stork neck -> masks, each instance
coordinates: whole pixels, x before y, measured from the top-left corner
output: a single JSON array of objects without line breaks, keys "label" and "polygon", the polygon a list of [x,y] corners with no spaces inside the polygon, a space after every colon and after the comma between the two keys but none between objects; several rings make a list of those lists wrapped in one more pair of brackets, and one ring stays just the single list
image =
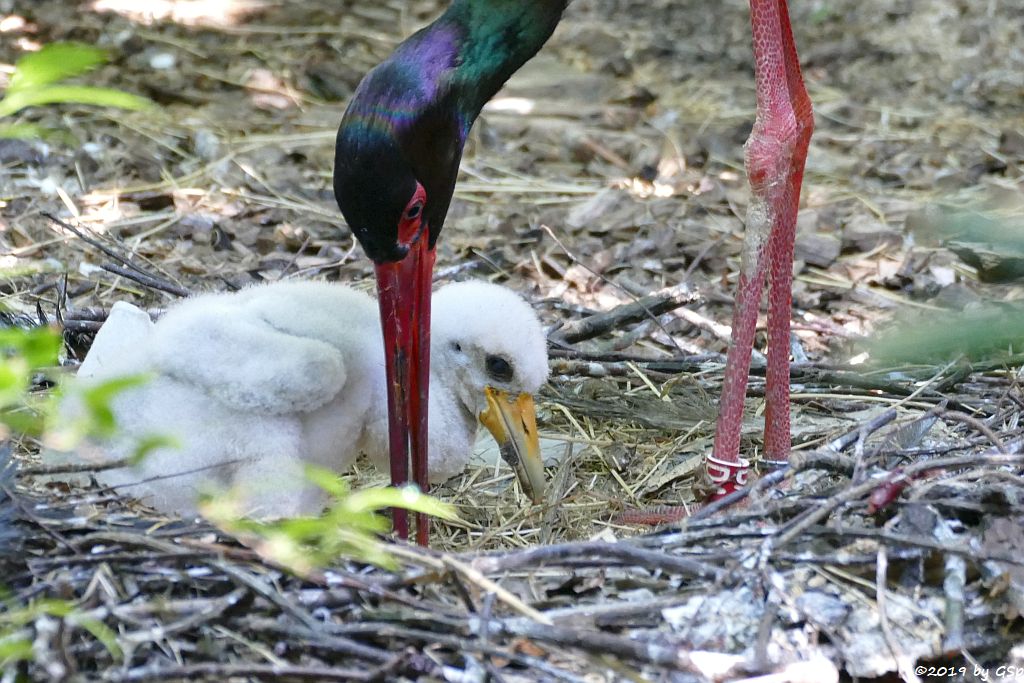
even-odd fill
[{"label": "stork neck", "polygon": [[445,34],[454,27],[460,37],[456,65],[449,79],[457,105],[470,124],[488,100],[492,98],[513,73],[538,52],[553,32],[569,0],[455,0],[446,12],[425,31]]}]

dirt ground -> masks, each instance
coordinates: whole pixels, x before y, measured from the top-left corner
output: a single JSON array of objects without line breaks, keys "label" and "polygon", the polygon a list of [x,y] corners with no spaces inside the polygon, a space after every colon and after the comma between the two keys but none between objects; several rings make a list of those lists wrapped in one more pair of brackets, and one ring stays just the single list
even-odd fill
[{"label": "dirt ground", "polygon": [[[694,294],[685,308],[552,352],[553,377],[540,398],[541,431],[565,457],[553,469],[548,505],[523,510],[506,474],[476,470],[437,491],[459,506],[465,522],[439,529],[438,548],[465,551],[627,537],[643,530],[615,520],[624,509],[694,502],[699,462],[710,446],[748,198],[741,148],[752,123],[754,94],[746,2],[575,0],[548,46],[492,101],[474,128],[438,252],[438,281],[480,276],[507,284],[528,297],[550,328],[682,283]],[[148,96],[158,105],[145,113],[58,106],[27,110],[22,116],[56,131],[48,141],[0,141],[0,304],[10,312],[48,316],[125,301],[160,310],[178,298],[102,269],[112,259],[43,216],[52,212],[189,293],[222,290],[280,278],[324,278],[372,287],[371,266],[337,212],[330,185],[334,137],[345,103],[363,73],[438,12],[442,2],[247,2],[0,0],[0,14],[26,20],[0,24],[0,84],[23,50],[56,40],[77,40],[110,48],[112,61],[85,80]],[[938,453],[1016,443],[1021,400],[1016,367],[1001,361],[969,368],[946,361],[856,365],[878,332],[917,316],[928,322],[1018,301],[1024,215],[1024,5],[1008,1],[811,0],[791,2],[795,35],[816,117],[799,217],[794,305],[794,446],[814,451],[895,407],[900,425],[949,405],[987,428],[950,417],[912,445]],[[952,234],[949,226],[966,214],[1004,227],[1018,237],[997,248],[985,236]],[[758,460],[762,382],[755,366],[743,452]],[[383,483],[382,475],[360,471],[357,483]],[[75,334],[71,346],[87,347],[89,336]]]}]

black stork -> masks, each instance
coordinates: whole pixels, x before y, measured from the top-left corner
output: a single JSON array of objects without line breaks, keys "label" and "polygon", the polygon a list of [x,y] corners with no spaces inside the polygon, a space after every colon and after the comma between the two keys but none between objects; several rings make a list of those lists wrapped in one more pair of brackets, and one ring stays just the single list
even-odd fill
[{"label": "black stork", "polygon": [[[344,218],[375,265],[385,349],[392,484],[408,483],[410,450],[413,479],[423,492],[427,490],[427,424],[431,282],[436,243],[449,208],[465,141],[483,106],[515,72],[539,50],[553,32],[569,0],[455,0],[439,18],[401,43],[386,60],[369,72],[357,88],[341,122],[336,143],[333,191]],[[497,396],[493,409],[502,411],[513,428],[528,429],[534,415],[521,415],[524,403]],[[541,483],[529,480],[544,472],[537,462],[523,463],[520,477],[526,490]],[[394,527],[400,538],[408,537],[408,521],[404,511],[395,510]],[[426,518],[417,518],[416,542],[426,545],[428,530]],[[524,453],[520,456],[539,459],[539,453]]]},{"label": "black stork", "polygon": [[[410,447],[414,481],[426,491],[427,454],[426,445],[430,288],[436,241],[449,206],[466,136],[483,106],[518,68],[537,52],[555,28],[569,0],[455,0],[442,16],[407,40],[363,79],[346,111],[337,136],[334,184],[336,199],[349,226],[375,264],[386,351],[392,483],[407,483]],[[757,99],[756,122],[744,150],[752,194],[747,217],[747,231],[714,449],[707,463],[719,497],[746,483],[748,463],[739,457],[739,438],[746,385],[760,299],[766,276],[769,283],[769,363],[767,375],[766,456],[783,461],[789,453],[789,339],[793,245],[800,186],[814,120],[792,35],[786,0],[750,0]],[[398,510],[394,524],[399,537],[408,537],[408,519]],[[417,520],[417,542],[427,543],[426,519]]]}]

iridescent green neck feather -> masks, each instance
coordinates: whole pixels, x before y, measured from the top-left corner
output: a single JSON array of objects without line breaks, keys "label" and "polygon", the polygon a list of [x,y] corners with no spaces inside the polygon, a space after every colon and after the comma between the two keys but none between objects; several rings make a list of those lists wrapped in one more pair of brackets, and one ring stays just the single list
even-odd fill
[{"label": "iridescent green neck feather", "polygon": [[551,35],[567,4],[567,0],[456,0],[436,24],[443,25],[448,21],[459,27],[463,36],[458,53],[458,63],[450,77],[451,84],[463,113],[474,119],[486,102],[491,99],[514,72],[535,55]]}]

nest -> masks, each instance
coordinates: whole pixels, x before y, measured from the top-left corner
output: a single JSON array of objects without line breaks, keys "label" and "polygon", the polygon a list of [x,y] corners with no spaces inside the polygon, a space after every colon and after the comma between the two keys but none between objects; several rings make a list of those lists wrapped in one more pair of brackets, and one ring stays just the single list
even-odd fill
[{"label": "nest", "polygon": [[[604,530],[587,539],[509,550],[508,545],[543,537],[542,526],[578,524],[579,510],[554,503],[476,542],[485,547],[500,537],[506,549],[450,552],[395,545],[402,568],[395,572],[344,562],[298,577],[213,527],[164,518],[109,492],[27,485],[48,468],[26,469],[17,488],[8,477],[3,484],[3,568],[13,604],[28,604],[40,597],[75,597],[71,612],[37,611],[8,626],[8,638],[27,637],[34,657],[20,669],[34,679],[64,680],[79,675],[119,681],[184,679],[387,680],[428,676],[440,680],[582,680],[591,671],[613,681],[685,672],[695,680],[724,680],[774,671],[787,680],[836,680],[838,669],[865,679],[917,666],[995,666],[1013,661],[1024,600],[1024,534],[1019,511],[1024,491],[1024,439],[1012,419],[996,429],[939,403],[924,411],[876,407],[872,418],[817,449],[794,453],[789,464],[720,503],[683,517],[675,506],[603,516]],[[968,377],[973,402],[989,404],[1004,392],[986,375]],[[673,525],[641,536],[623,522],[667,522]],[[444,546],[466,530],[441,527],[437,536]],[[582,495],[556,490],[554,501]],[[969,659],[946,660],[957,652],[970,653]]]}]

